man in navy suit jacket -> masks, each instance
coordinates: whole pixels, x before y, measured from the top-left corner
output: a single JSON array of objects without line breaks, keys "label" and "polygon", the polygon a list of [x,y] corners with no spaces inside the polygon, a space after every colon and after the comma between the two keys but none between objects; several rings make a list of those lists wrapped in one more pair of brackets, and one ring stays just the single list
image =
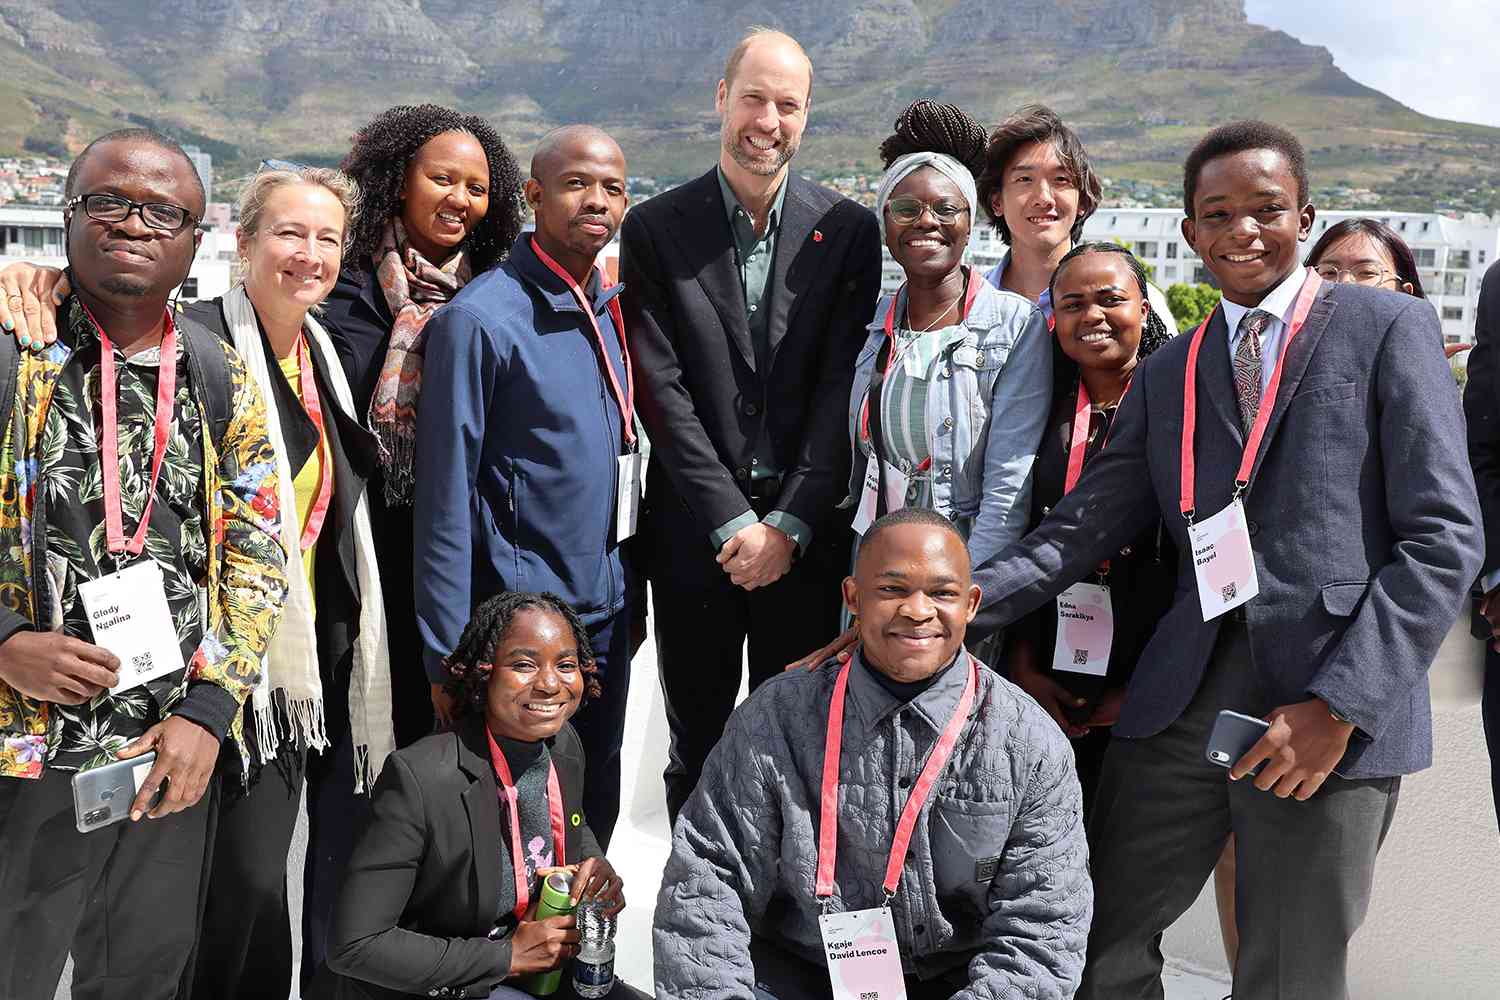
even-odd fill
[{"label": "man in navy suit jacket", "polygon": [[[1295,136],[1262,122],[1236,122],[1210,132],[1187,159],[1183,234],[1219,282],[1225,298],[1203,330],[1197,362],[1194,503],[1199,522],[1227,508],[1236,493],[1236,475],[1262,401],[1270,410],[1242,500],[1260,590],[1254,600],[1205,622],[1181,505],[1185,378],[1193,335],[1179,338],[1145,362],[1121,405],[1108,446],[1040,527],[975,573],[985,596],[975,630],[1001,628],[1078,580],[1156,519],[1164,517],[1183,559],[1174,603],[1143,654],[1114,730],[1089,830],[1097,901],[1081,998],[1161,998],[1159,936],[1194,902],[1231,831],[1236,837],[1240,949],[1235,970],[1235,1000],[1346,997],[1346,945],[1367,910],[1375,856],[1393,815],[1401,777],[1431,764],[1431,724],[1426,672],[1478,569],[1483,545],[1458,396],[1443,354],[1440,324],[1430,304],[1412,297],[1344,283],[1317,286],[1300,329],[1292,321],[1310,273],[1298,267],[1298,246],[1313,224],[1303,152]],[[1273,726],[1226,776],[1203,756],[1207,738],[1222,709],[1265,718]]]}]

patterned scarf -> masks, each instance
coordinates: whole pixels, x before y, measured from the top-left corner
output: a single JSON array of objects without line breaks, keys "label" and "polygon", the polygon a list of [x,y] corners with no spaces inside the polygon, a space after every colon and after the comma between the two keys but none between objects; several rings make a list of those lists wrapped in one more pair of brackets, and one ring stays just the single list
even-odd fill
[{"label": "patterned scarf", "polygon": [[372,255],[381,287],[394,319],[389,344],[371,402],[370,425],[379,439],[387,504],[402,507],[412,503],[416,415],[421,386],[424,346],[423,329],[434,312],[449,300],[469,281],[471,274],[466,256],[460,251],[439,269],[407,245],[405,230],[399,218],[389,220],[377,252]]}]

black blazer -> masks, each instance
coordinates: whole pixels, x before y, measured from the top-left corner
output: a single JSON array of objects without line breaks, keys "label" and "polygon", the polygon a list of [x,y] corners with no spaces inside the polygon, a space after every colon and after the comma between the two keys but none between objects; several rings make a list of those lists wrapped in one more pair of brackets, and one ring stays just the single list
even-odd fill
[{"label": "black blazer", "polygon": [[[1299,336],[1287,347],[1281,384],[1244,501],[1261,592],[1244,607],[1260,701],[1237,709],[1258,716],[1280,705],[1321,697],[1358,727],[1338,772],[1346,778],[1390,777],[1418,771],[1431,763],[1431,716],[1426,673],[1478,570],[1482,535],[1459,398],[1443,349],[1440,323],[1431,303],[1391,291],[1324,282]],[[1179,508],[1184,371],[1191,335],[1162,346],[1141,365],[1117,412],[1108,444],[1038,528],[975,571],[985,602],[969,631],[981,634],[1014,620],[1081,577],[1160,518],[1180,553],[1175,598],[1138,662],[1114,734],[1130,738],[1155,735],[1180,717],[1199,686],[1225,616],[1203,622],[1186,525]],[[1222,310],[1216,310],[1205,334],[1197,372],[1196,506],[1200,519],[1221,511],[1230,501],[1244,443]]]},{"label": "black blazer", "polygon": [[833,191],[789,173],[772,274],[769,280],[769,358],[764,370],[757,370],[731,234],[715,169],[697,179],[645,202],[627,214],[622,230],[621,261],[624,318],[634,363],[640,415],[653,445],[643,521],[665,517],[709,552],[709,533],[752,508],[746,497],[752,454],[763,425],[783,476],[777,507],[802,519],[817,533],[829,525],[847,490],[849,463],[847,404],[855,363],[877,300],[881,270],[878,228],[872,212]]},{"label": "black blazer", "polygon": [[1500,567],[1500,355],[1500,278],[1500,261],[1486,271],[1482,283],[1476,320],[1474,347],[1469,356],[1464,404],[1467,420],[1469,454],[1484,520],[1485,542],[1484,574],[1488,575]]},{"label": "black blazer", "polygon": [[[376,462],[376,440],[359,418],[339,406],[326,374],[340,360],[325,356],[317,344],[309,340],[316,381],[325,414],[332,417],[324,422],[330,448],[334,478],[333,506],[320,541],[314,581],[317,594],[316,629],[320,667],[327,703],[337,709],[327,714],[333,727],[347,726],[347,682],[352,666],[353,643],[358,633],[360,602],[353,522],[358,499],[365,491]],[[317,447],[317,430],[290,385],[280,377],[272,379],[272,398],[266,402],[275,407],[292,469],[299,469]],[[184,309],[185,314],[232,344],[221,299],[197,301]],[[262,331],[261,342],[268,370],[278,372],[278,361]]]},{"label": "black blazer", "polygon": [[[372,795],[373,817],[354,849],[334,911],[326,969],[310,996],[386,1000],[409,996],[485,997],[510,971],[510,940],[489,940],[503,879],[513,879],[507,822],[503,820],[482,715],[471,714],[453,731],[431,735],[389,757]],[[582,815],[584,753],[576,732],[566,724],[549,746],[563,795],[567,825],[566,860],[571,864],[603,853]]]}]

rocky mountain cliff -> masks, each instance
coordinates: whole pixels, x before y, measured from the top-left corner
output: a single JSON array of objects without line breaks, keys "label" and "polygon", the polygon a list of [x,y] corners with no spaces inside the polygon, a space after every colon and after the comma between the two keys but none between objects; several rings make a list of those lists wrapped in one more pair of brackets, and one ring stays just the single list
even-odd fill
[{"label": "rocky mountain cliff", "polygon": [[1027,100],[1046,100],[1081,128],[1092,150],[1116,175],[1171,180],[1188,145],[1210,124],[1237,116],[1264,116],[1298,128],[1323,172],[1363,182],[1386,180],[1415,165],[1463,172],[1500,163],[1500,131],[1427,118],[1353,81],[1334,67],[1327,51],[1249,23],[1238,0],[570,0],[0,0],[0,149],[74,150],[102,129],[130,120],[146,120],[206,146],[221,162],[275,155],[337,157],[359,124],[389,104],[433,100],[488,115],[524,150],[553,124],[589,119],[617,132],[637,173],[686,174],[711,158],[718,133],[711,96],[726,53],[747,24],[775,24],[805,44],[816,68],[812,126],[802,155],[812,167],[873,163],[875,147],[902,104],[921,95],[955,101],[988,122]]}]

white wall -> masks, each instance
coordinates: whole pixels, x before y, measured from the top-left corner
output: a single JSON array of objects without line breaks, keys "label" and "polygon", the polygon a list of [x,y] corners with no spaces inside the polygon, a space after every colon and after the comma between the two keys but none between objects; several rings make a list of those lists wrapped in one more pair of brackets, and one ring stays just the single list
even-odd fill
[{"label": "white wall", "polygon": [[[1500,995],[1500,835],[1490,794],[1488,758],[1477,705],[1438,708],[1434,716],[1436,749],[1433,768],[1404,780],[1394,823],[1378,861],[1374,896],[1366,923],[1354,940],[1349,966],[1351,996],[1360,1000],[1493,1000]],[[1189,967],[1222,972],[1225,968],[1211,885],[1194,906],[1167,934],[1162,950]]]}]

